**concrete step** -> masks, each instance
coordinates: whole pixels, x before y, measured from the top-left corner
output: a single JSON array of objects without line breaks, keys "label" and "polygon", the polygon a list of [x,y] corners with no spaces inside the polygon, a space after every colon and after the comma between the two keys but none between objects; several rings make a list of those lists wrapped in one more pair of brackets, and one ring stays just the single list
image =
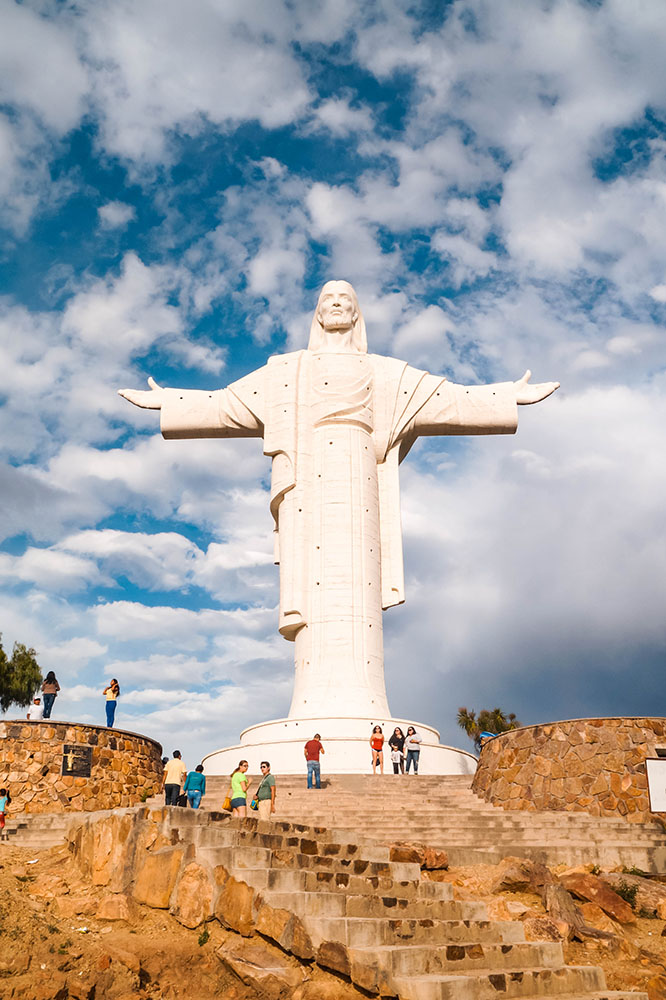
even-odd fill
[{"label": "concrete step", "polygon": [[[423,973],[442,974],[470,973],[479,970],[507,970],[513,972],[521,972],[527,969],[564,970],[562,947],[559,942],[531,942],[523,941],[509,944],[481,943],[448,944],[441,946],[427,944],[374,946],[368,949],[381,962],[385,962],[387,970],[393,975],[406,975]],[[354,956],[365,949],[354,946],[349,949]]]},{"label": "concrete step", "polygon": [[421,945],[435,946],[454,945],[458,948],[479,945],[493,945],[500,949],[509,944],[525,943],[523,926],[519,922],[443,920],[428,918],[406,918],[402,919],[357,917],[318,917],[308,916],[302,918],[305,927],[316,948],[324,941],[340,942],[348,946],[361,947]]},{"label": "concrete step", "polygon": [[[489,922],[486,905],[478,901],[458,901],[451,898],[430,899],[406,898],[399,896],[384,896],[321,891],[315,892],[285,892],[266,890],[261,894],[268,904],[276,908],[294,909],[305,918],[333,918],[337,917],[362,918],[379,918],[398,922],[406,917],[433,921],[442,920],[465,927],[472,923],[479,928],[479,933],[484,934],[486,928],[502,922]],[[511,927],[518,928],[518,933],[523,934],[522,924],[510,922]]]},{"label": "concrete step", "polygon": [[[416,899],[421,888],[432,894],[432,898],[446,898],[446,893],[441,893],[441,888],[451,889],[444,883],[423,883],[417,880],[406,880],[398,881],[388,878],[358,876],[344,873],[314,872],[286,869],[247,868],[236,867],[227,870],[237,879],[245,882],[260,890],[268,889],[284,892],[316,892],[320,891],[348,893],[359,895],[399,896],[406,899]],[[205,851],[200,856],[209,863],[215,864],[214,856]]]},{"label": "concrete step", "polygon": [[[605,986],[603,973],[600,969],[590,966],[564,966],[560,968],[525,968],[517,972],[504,969],[476,969],[469,975],[437,973],[405,975],[397,972],[392,978],[393,987],[399,995],[401,1000],[497,1000],[498,994],[505,998],[542,998],[546,996],[556,996],[561,1000],[566,996],[583,997],[588,1000],[590,994],[602,994]],[[634,993],[634,1000],[640,995]]]}]

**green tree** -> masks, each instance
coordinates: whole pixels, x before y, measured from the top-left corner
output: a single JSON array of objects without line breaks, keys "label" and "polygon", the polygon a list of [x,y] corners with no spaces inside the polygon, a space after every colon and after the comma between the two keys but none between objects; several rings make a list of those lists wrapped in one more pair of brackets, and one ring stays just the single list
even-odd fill
[{"label": "green tree", "polygon": [[36,659],[36,651],[32,648],[28,648],[22,643],[14,643],[11,659],[8,659],[2,646],[0,633],[0,709],[5,713],[13,703],[21,708],[29,705],[42,682],[42,673]]},{"label": "green tree", "polygon": [[467,734],[473,741],[477,749],[481,748],[480,735],[483,731],[498,734],[518,728],[522,725],[514,713],[507,714],[498,707],[491,710],[481,710],[478,714],[473,710],[468,710],[465,706],[458,709],[457,721],[459,726],[464,729]]}]

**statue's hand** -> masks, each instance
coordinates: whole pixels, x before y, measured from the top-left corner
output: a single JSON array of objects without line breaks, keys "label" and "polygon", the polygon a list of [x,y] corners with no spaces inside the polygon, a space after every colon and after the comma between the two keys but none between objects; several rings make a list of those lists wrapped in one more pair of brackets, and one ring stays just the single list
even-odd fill
[{"label": "statue's hand", "polygon": [[538,402],[546,398],[556,390],[560,386],[560,382],[549,382],[530,385],[529,380],[531,376],[531,371],[527,370],[521,379],[514,383],[516,394],[516,401],[518,405],[524,405]]},{"label": "statue's hand", "polygon": [[148,383],[150,387],[150,391],[125,389],[117,390],[120,395],[135,405],[142,408],[157,409],[161,409],[165,396],[165,390],[157,384],[153,378],[149,376]]}]

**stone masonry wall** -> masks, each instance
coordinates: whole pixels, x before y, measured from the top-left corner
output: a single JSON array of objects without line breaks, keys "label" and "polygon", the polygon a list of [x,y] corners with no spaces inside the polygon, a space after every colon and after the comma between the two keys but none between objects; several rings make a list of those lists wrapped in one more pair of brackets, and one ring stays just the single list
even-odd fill
[{"label": "stone masonry wall", "polygon": [[[50,721],[34,722],[26,721],[0,721],[0,787],[8,787],[11,795],[10,814],[100,810],[132,805],[159,791],[162,776],[161,745],[146,737],[116,729]],[[91,747],[90,777],[63,774],[63,750],[66,746]]]},{"label": "stone masonry wall", "polygon": [[593,815],[622,816],[631,822],[646,822],[654,817],[650,812],[645,763],[646,758],[656,756],[656,746],[666,746],[666,718],[612,718],[572,720],[522,728],[501,735],[484,745],[472,788],[479,796],[507,810],[549,810],[582,811]]}]

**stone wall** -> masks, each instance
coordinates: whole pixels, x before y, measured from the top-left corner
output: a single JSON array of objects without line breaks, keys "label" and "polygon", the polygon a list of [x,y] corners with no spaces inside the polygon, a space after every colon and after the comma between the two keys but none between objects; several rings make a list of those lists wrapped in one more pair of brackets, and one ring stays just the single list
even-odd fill
[{"label": "stone wall", "polygon": [[666,746],[666,719],[641,717],[572,720],[522,728],[501,735],[484,745],[472,788],[479,796],[507,810],[549,810],[582,811],[594,815],[621,816],[631,822],[646,822],[653,818],[649,808],[645,759],[656,756],[656,747]]},{"label": "stone wall", "polygon": [[[162,775],[162,748],[158,743],[146,737],[116,729],[48,721],[41,722],[21,721],[0,721],[0,786],[9,788],[11,796],[11,814],[98,810],[134,805],[159,791]],[[83,776],[64,773],[74,760],[78,761],[90,759],[90,776]],[[76,750],[65,760],[65,746]]]}]

